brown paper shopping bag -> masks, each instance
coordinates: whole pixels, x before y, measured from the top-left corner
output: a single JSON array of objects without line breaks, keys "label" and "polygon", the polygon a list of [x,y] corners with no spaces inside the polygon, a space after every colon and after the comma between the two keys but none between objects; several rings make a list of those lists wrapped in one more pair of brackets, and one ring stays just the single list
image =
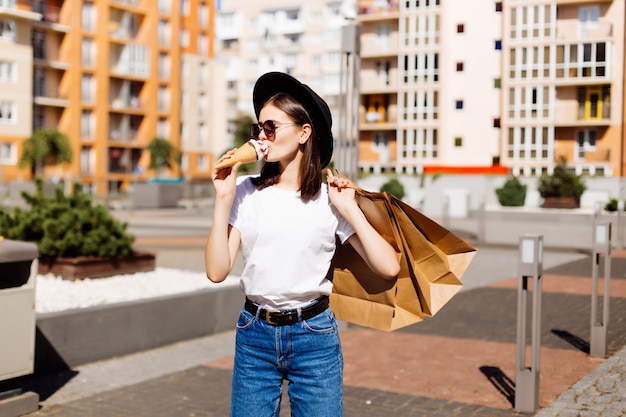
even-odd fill
[{"label": "brown paper shopping bag", "polygon": [[370,223],[396,250],[401,268],[398,278],[389,282],[373,273],[349,244],[338,246],[334,259],[333,290],[331,297],[331,306],[339,319],[360,325],[387,331],[395,330],[422,321],[425,316],[433,316],[461,287],[461,278],[477,250],[457,236],[395,197],[385,192],[369,192],[357,188],[357,202]]}]

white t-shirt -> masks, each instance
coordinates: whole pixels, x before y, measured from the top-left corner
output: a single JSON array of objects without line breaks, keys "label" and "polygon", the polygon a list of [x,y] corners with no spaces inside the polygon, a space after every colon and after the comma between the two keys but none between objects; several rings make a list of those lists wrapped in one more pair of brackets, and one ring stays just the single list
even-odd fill
[{"label": "white t-shirt", "polygon": [[253,185],[250,176],[239,177],[229,221],[241,234],[241,247],[244,260],[244,269],[241,276],[241,287],[248,298],[261,305],[273,308],[287,309],[301,306],[323,294],[331,294],[332,284],[327,277],[335,250],[336,235],[343,244],[355,231],[330,203],[327,187],[324,183],[316,199],[304,202],[298,192],[269,187],[259,190]]}]

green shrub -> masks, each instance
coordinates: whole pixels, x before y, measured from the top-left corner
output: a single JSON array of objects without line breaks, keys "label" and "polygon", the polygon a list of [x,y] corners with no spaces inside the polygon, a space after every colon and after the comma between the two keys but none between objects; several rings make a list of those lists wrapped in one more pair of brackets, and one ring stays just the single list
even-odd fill
[{"label": "green shrub", "polygon": [[615,198],[611,198],[604,206],[604,210],[611,212],[614,212],[618,210],[618,200]]},{"label": "green shrub", "polygon": [[521,183],[518,178],[513,176],[506,180],[502,187],[496,189],[495,191],[499,202],[502,206],[509,207],[515,207],[524,206],[527,188],[527,186]]},{"label": "green shrub", "polygon": [[561,158],[560,162],[554,169],[552,175],[542,174],[539,180],[537,189],[541,196],[542,197],[574,197],[579,200],[586,189],[586,186],[582,177],[567,169],[565,158]]},{"label": "green shrub", "polygon": [[37,190],[33,195],[23,191],[22,196],[29,206],[30,210],[15,207],[11,213],[0,208],[0,235],[10,239],[33,242],[37,244],[40,256],[44,258],[88,256],[119,256],[133,254],[132,245],[136,236],[126,233],[127,223],[123,223],[113,217],[105,206],[92,204],[91,196],[81,191],[80,185],[75,184],[72,193],[66,197],[61,188],[56,188],[54,197],[46,197],[43,192],[43,181],[36,180]]},{"label": "green shrub", "polygon": [[405,195],[404,187],[400,181],[395,178],[393,178],[388,181],[382,185],[380,191],[382,192],[386,192],[400,199],[402,199]]}]

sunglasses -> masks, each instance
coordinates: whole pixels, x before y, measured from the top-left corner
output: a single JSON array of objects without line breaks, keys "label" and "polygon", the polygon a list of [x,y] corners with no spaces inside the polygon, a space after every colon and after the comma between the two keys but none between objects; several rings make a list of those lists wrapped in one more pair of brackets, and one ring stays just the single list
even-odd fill
[{"label": "sunglasses", "polygon": [[262,123],[254,124],[250,124],[250,134],[251,138],[258,139],[262,129],[264,133],[268,139],[274,137],[275,134],[278,127],[284,126],[295,125],[295,123],[280,123],[272,120],[268,120]]}]

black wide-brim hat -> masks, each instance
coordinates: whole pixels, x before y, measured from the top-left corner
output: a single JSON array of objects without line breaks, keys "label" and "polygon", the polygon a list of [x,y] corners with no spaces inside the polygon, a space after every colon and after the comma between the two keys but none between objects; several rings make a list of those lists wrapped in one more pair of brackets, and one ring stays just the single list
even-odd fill
[{"label": "black wide-brim hat", "polygon": [[287,93],[303,105],[310,117],[318,142],[321,166],[325,167],[329,164],[332,157],[333,149],[332,122],[332,116],[329,108],[326,102],[308,86],[302,83],[290,75],[279,72],[270,72],[261,76],[257,81],[254,87],[253,94],[253,100],[256,117],[258,119],[261,109],[268,99],[279,93]]}]

